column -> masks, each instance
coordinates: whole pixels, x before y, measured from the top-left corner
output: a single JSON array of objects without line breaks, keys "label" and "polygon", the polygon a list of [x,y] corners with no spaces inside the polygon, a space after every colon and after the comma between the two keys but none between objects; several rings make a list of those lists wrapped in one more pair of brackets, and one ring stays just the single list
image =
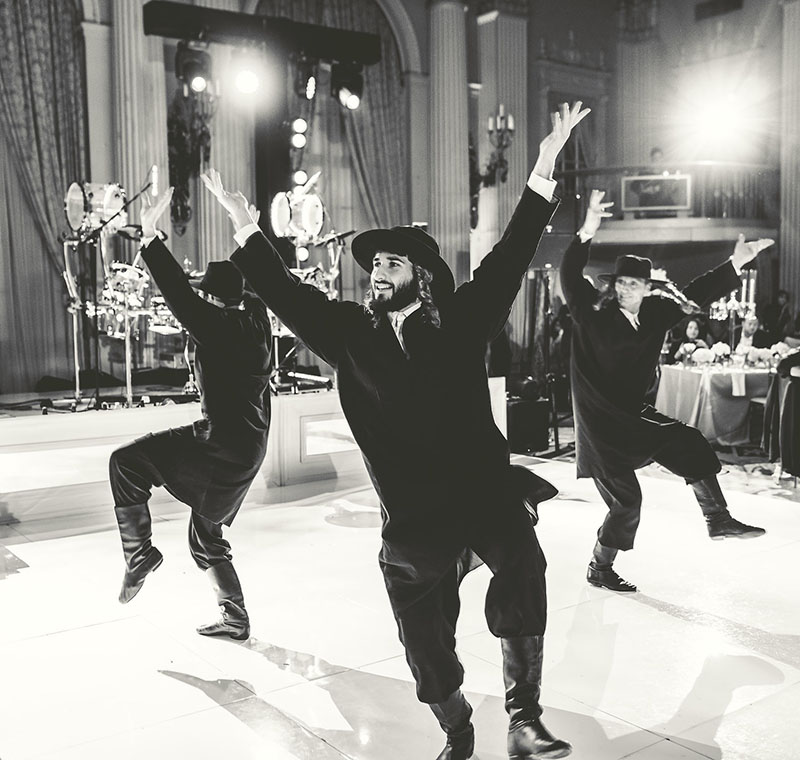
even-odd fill
[{"label": "column", "polygon": [[431,27],[430,43],[431,117],[431,218],[429,230],[439,243],[444,258],[454,273],[465,270],[461,262],[469,255],[468,122],[468,101],[465,4],[454,0],[434,0],[430,9]]},{"label": "column", "polygon": [[624,166],[645,165],[649,163],[650,148],[659,143],[659,108],[662,104],[655,94],[660,92],[658,74],[662,67],[658,64],[660,48],[656,39],[631,41],[621,39],[617,45],[617,144],[617,163]]},{"label": "column", "polygon": [[111,27],[107,24],[85,21],[81,24],[83,33],[86,65],[86,88],[92,99],[92,106],[87,112],[90,171],[88,181],[105,183],[115,181],[114,162],[113,133],[114,113],[113,109],[112,42]]},{"label": "column", "polygon": [[430,143],[428,136],[431,132],[430,97],[430,85],[428,75],[417,72],[410,71],[405,73],[408,97],[409,129],[409,169],[411,177],[410,190],[410,202],[411,218],[407,222],[427,222],[431,217],[430,201],[431,181]]},{"label": "column", "polygon": [[471,269],[475,268],[501,235],[512,214],[530,172],[527,153],[527,112],[527,18],[524,3],[493,2],[498,8],[478,16],[478,50],[481,81],[482,85],[478,97],[478,117],[475,137],[478,150],[479,167],[483,171],[494,149],[488,138],[487,129],[488,116],[496,114],[500,103],[505,107],[505,113],[513,116],[515,124],[515,135],[512,143],[505,153],[509,168],[507,181],[481,191],[479,207],[479,224],[474,232],[471,254]]},{"label": "column", "polygon": [[779,259],[780,287],[790,292],[795,309],[800,301],[800,3],[795,0],[783,0],[782,81],[781,91],[782,95],[780,171],[780,252]]},{"label": "column", "polygon": [[[148,181],[148,169],[155,163],[159,166],[162,189],[166,184],[168,161],[167,136],[167,111],[163,46],[163,38],[144,35],[142,6],[145,0],[112,0],[112,51],[114,67],[114,131],[116,180],[122,184],[129,199]],[[140,204],[136,203],[128,211],[130,223],[138,220]]]}]

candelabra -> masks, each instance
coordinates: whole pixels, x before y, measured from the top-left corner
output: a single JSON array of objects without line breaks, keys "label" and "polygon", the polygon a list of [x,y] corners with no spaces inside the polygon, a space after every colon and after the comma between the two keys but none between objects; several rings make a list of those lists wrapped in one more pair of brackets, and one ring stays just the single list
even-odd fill
[{"label": "candelabra", "polygon": [[510,146],[513,140],[514,132],[514,115],[506,114],[504,104],[499,104],[497,112],[488,117],[487,130],[488,137],[493,150],[485,169],[482,173],[478,167],[476,151],[470,141],[469,149],[470,169],[471,229],[477,228],[478,218],[478,198],[481,187],[492,187],[499,181],[505,183],[508,175],[508,164],[504,153]]},{"label": "candelabra", "polygon": [[[755,288],[757,272],[755,269],[741,271],[741,288],[731,292],[729,297],[720,299],[712,303],[709,308],[709,319],[721,321],[728,319],[729,323],[728,331],[729,339],[732,344],[737,317],[743,319],[755,316],[756,312],[755,293]],[[732,349],[736,348],[731,344]]]}]

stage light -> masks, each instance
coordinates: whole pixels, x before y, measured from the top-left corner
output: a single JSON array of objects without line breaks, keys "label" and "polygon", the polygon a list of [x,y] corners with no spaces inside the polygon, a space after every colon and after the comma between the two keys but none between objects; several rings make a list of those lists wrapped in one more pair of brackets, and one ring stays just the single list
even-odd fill
[{"label": "stage light", "polygon": [[198,43],[192,43],[182,40],[178,42],[175,61],[175,76],[194,92],[199,94],[208,91],[212,76],[212,63],[210,55],[201,48]]},{"label": "stage light", "polygon": [[314,97],[316,92],[317,74],[317,62],[311,59],[300,57],[296,63],[296,68],[294,84],[295,93],[300,97],[311,101]]},{"label": "stage light", "polygon": [[305,135],[298,133],[294,133],[292,136],[290,141],[293,148],[300,149],[305,147],[307,141]]},{"label": "stage light", "polygon": [[308,260],[309,256],[309,252],[307,248],[303,246],[296,248],[296,257],[299,262],[304,262]]},{"label": "stage light", "polygon": [[362,72],[363,68],[362,64],[344,63],[333,63],[331,71],[331,95],[337,98],[342,106],[354,111],[359,107],[363,93],[364,82]]},{"label": "stage light", "polygon": [[308,177],[307,172],[301,169],[294,172],[293,176],[293,180],[296,185],[302,186],[308,181]]},{"label": "stage light", "polygon": [[205,77],[200,75],[196,75],[191,79],[190,86],[193,91],[199,93],[205,91],[208,85],[208,82]]},{"label": "stage light", "polygon": [[242,68],[236,75],[235,80],[235,84],[238,90],[243,94],[252,94],[258,90],[259,86],[259,78],[255,72],[246,68]]},{"label": "stage light", "polygon": [[308,125],[305,119],[301,118],[296,118],[292,123],[292,130],[296,133],[302,134],[307,131]]}]

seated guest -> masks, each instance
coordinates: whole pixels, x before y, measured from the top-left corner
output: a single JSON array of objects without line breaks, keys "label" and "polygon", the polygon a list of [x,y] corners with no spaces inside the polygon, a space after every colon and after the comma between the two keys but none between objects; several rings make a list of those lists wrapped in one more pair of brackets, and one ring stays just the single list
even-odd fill
[{"label": "seated guest", "polygon": [[763,312],[763,328],[770,336],[773,343],[781,341],[787,336],[793,334],[793,318],[791,309],[789,303],[789,293],[783,289],[778,291],[776,301],[770,303],[765,306]]},{"label": "seated guest", "polygon": [[671,342],[668,355],[667,362],[671,364],[676,363],[685,359],[697,348],[709,348],[708,341],[701,337],[704,333],[699,319],[695,317],[688,317],[679,327],[679,337]]},{"label": "seated guest", "polygon": [[769,348],[772,344],[769,334],[761,328],[759,319],[755,316],[748,316],[743,320],[742,324],[734,330],[734,352],[738,354],[746,354],[752,348]]}]

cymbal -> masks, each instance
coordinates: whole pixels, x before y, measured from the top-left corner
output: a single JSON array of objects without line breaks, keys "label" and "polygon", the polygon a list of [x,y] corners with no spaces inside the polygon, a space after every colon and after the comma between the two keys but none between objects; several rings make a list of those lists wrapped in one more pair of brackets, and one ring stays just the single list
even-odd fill
[{"label": "cymbal", "polygon": [[312,245],[321,246],[326,245],[330,242],[337,240],[343,239],[351,235],[355,234],[356,230],[352,230],[347,232],[341,233],[337,233],[333,232]]}]

